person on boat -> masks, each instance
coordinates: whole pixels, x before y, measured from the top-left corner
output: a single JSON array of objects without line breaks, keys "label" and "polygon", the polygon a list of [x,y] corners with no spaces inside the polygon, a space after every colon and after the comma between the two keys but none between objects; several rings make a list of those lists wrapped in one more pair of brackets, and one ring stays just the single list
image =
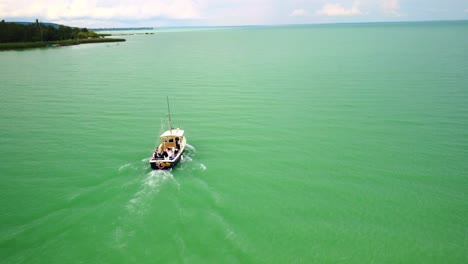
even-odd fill
[{"label": "person on boat", "polygon": [[172,149],[170,148],[168,148],[168,155],[169,159],[171,159],[172,160],[174,155],[172,154],[174,153]]},{"label": "person on boat", "polygon": [[154,158],[156,159],[160,159],[164,156],[162,156],[161,148],[157,148],[154,152]]},{"label": "person on boat", "polygon": [[179,137],[176,137],[175,139],[176,145],[176,149],[180,149],[179,139],[180,141]]}]

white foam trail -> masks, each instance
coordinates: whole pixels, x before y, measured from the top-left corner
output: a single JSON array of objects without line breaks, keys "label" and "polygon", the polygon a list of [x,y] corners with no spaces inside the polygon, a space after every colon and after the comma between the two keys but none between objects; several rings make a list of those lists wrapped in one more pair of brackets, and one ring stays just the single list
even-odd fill
[{"label": "white foam trail", "polygon": [[191,145],[187,143],[186,146],[187,149],[195,151],[196,150],[195,147],[194,147]]},{"label": "white foam trail", "polygon": [[191,162],[192,160],[192,158],[188,156],[184,155],[183,155],[181,159],[181,163],[187,162]]},{"label": "white foam trail", "polygon": [[192,170],[197,170],[199,169],[203,171],[207,169],[206,165],[200,163],[193,160],[196,155],[195,147],[192,146],[187,144],[186,146],[187,150],[183,155],[180,162],[183,165],[179,168],[177,169],[183,170],[187,169]]},{"label": "white foam trail", "polygon": [[173,176],[170,171],[169,171],[154,170],[149,173],[149,177],[146,178],[144,182],[145,185],[151,187],[149,188],[154,188],[158,187],[161,183],[168,179],[171,179],[178,184],[175,180]]},{"label": "white foam trail", "polygon": [[[118,220],[120,224],[114,230],[112,235],[113,247],[120,249],[126,247],[128,239],[133,236],[135,232],[130,224],[131,223],[147,214],[152,210],[152,201],[160,190],[169,183],[175,183],[179,191],[180,185],[175,179],[171,171],[152,170],[148,172],[149,167],[148,160],[150,159],[146,158],[141,161],[143,162],[130,163],[120,166],[119,171],[131,168],[137,172],[140,179],[129,181],[126,184],[132,185],[137,184],[135,193],[127,202],[125,206],[127,213]],[[142,178],[139,176],[145,176]]]},{"label": "white foam trail", "polygon": [[222,215],[215,211],[211,211],[210,213],[211,217],[223,231],[225,239],[230,242],[233,246],[237,248],[243,252],[247,252],[248,248],[246,241],[238,234],[237,233],[231,224],[225,220],[225,219]]},{"label": "white foam trail", "polygon": [[153,193],[158,193],[162,184],[168,180],[172,180],[176,184],[178,189],[180,188],[180,184],[175,180],[171,172],[169,171],[154,170],[154,171],[149,172],[145,178],[142,183],[142,187],[127,204],[127,209],[132,212],[140,214],[144,213],[146,207],[145,202]]},{"label": "white foam trail", "polygon": [[123,164],[125,165],[120,166],[118,170],[121,171],[124,169],[129,167],[133,165],[130,163],[127,164]]}]

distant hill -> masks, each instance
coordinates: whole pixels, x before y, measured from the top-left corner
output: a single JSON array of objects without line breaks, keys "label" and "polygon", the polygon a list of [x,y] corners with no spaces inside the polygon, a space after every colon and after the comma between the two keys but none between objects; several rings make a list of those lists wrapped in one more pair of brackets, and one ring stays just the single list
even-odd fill
[{"label": "distant hill", "polygon": [[[155,28],[151,27],[127,27],[125,28],[90,28],[90,30],[97,31],[112,31],[131,30],[152,30]],[[45,26],[51,26],[57,29],[58,29],[60,25],[59,24],[53,23],[43,22],[39,21],[39,23]],[[34,24],[37,22],[11,22],[16,24],[25,25]],[[75,28],[73,27],[72,27],[70,28]]]},{"label": "distant hill", "polygon": [[[58,29],[60,25],[55,23],[48,23],[40,22],[40,24],[47,26],[51,26],[57,29],[57,27]],[[21,25],[25,25],[34,24],[37,22],[11,22],[14,23],[19,24]]]},{"label": "distant hill", "polygon": [[93,31],[83,28],[70,27],[53,23],[44,23],[40,22],[38,26],[36,22],[5,22],[3,19],[0,23],[0,43],[23,42],[43,42],[65,40],[80,40],[92,38],[99,38],[98,34]]},{"label": "distant hill", "polygon": [[[152,30],[155,28],[151,27],[127,27],[125,28],[90,28],[90,30],[97,31],[112,31],[131,30]],[[59,28],[60,24],[45,22],[43,22],[39,21],[40,24],[46,26],[51,26],[57,29]],[[10,22],[22,25],[27,25],[34,24],[37,22]],[[70,27],[73,28],[75,27]]]}]

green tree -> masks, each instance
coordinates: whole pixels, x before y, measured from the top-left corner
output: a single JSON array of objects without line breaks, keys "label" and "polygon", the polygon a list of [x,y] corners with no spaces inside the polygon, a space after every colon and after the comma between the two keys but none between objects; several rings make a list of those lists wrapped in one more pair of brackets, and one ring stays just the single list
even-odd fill
[{"label": "green tree", "polygon": [[2,42],[6,42],[7,34],[7,25],[3,19],[0,23],[0,43]]},{"label": "green tree", "polygon": [[74,39],[78,39],[78,34],[80,31],[80,29],[78,28],[72,28],[72,35]]},{"label": "green tree", "polygon": [[88,33],[88,37],[94,38],[98,38],[98,34],[97,33],[93,31],[89,31]]},{"label": "green tree", "polygon": [[78,39],[86,39],[88,37],[87,34],[87,33],[80,31],[78,34]]},{"label": "green tree", "polygon": [[33,23],[24,25],[10,22],[0,21],[0,42],[26,42],[49,41],[76,39],[96,38],[98,37],[97,33],[87,29],[73,28],[67,26],[61,25],[57,28],[50,26],[46,26],[40,23],[38,19]]},{"label": "green tree", "polygon": [[42,43],[43,39],[43,34],[42,27],[37,18],[36,20],[36,24],[39,29],[40,36],[40,40]]},{"label": "green tree", "polygon": [[72,28],[63,25],[59,25],[58,29],[57,30],[57,35],[58,39],[63,40],[68,39],[72,39],[73,37],[73,35]]}]

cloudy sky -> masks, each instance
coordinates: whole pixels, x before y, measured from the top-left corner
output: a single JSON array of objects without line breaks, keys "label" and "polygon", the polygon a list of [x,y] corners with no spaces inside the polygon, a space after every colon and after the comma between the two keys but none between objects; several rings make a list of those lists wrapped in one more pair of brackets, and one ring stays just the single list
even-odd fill
[{"label": "cloudy sky", "polygon": [[311,23],[373,22],[388,21],[460,20],[468,20],[468,0],[0,0],[0,18],[9,21],[33,21],[37,18],[42,21],[81,27],[135,27],[146,26],[157,27],[180,26],[215,26],[238,25],[302,24]]}]

